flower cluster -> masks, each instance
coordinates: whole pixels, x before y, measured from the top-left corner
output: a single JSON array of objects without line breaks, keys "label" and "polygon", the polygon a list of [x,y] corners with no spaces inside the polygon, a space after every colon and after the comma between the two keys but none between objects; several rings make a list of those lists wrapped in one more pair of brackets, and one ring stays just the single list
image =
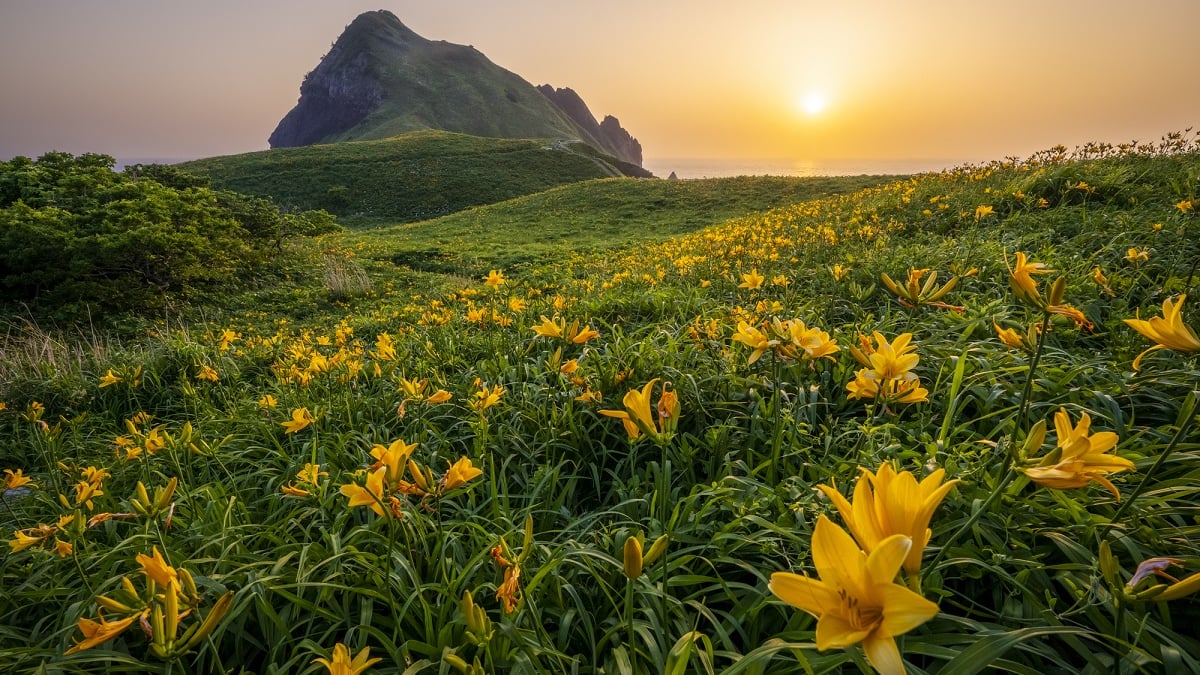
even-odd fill
[{"label": "flower cluster", "polygon": [[875,399],[885,403],[916,403],[928,401],[928,390],[921,386],[919,378],[912,370],[920,362],[910,333],[903,333],[890,342],[877,331],[873,333],[875,345],[865,335],[859,335],[860,347],[850,347],[851,355],[864,367],[856,372],[854,380],[847,385],[850,399]]}]

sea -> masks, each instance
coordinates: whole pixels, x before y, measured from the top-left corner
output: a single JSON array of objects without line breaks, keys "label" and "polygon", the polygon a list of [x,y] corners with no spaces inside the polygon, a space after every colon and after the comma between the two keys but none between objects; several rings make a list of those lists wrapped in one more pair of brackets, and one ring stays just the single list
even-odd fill
[{"label": "sea", "polygon": [[[668,178],[673,171],[678,179],[697,179],[742,176],[791,176],[795,177],[873,175],[905,175],[939,171],[963,165],[971,160],[957,159],[878,159],[828,160],[717,158],[669,158],[647,157],[642,164],[658,178]],[[191,160],[195,157],[120,157],[115,159],[117,171],[134,164],[172,164]]]},{"label": "sea", "polygon": [[905,175],[939,171],[963,165],[970,160],[961,159],[874,159],[818,160],[765,159],[674,158],[647,157],[643,160],[644,167],[658,177],[667,179],[673,171],[678,179],[695,179],[740,176],[799,176]]}]

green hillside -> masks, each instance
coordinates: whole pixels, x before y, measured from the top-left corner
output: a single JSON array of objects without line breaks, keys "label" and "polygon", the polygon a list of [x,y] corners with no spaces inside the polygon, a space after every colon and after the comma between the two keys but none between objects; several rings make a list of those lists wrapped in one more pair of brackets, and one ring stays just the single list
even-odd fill
[{"label": "green hillside", "polygon": [[474,276],[495,268],[507,269],[539,263],[548,263],[572,255],[586,255],[636,244],[646,244],[707,227],[737,216],[823,196],[851,192],[890,180],[879,176],[852,177],[742,177],[679,181],[619,179],[602,179],[570,184],[495,204],[477,207],[428,221],[360,231],[347,237],[348,246],[366,246],[364,255],[418,270]]},{"label": "green hillside", "polygon": [[438,131],[419,131],[387,139],[279,149],[197,160],[179,165],[182,169],[209,177],[214,187],[272,199],[284,207],[295,209],[324,209],[345,218],[351,225],[361,222],[410,222],[448,214],[471,206],[493,203],[578,181],[612,176],[649,174],[581,144],[533,140],[488,138]]}]

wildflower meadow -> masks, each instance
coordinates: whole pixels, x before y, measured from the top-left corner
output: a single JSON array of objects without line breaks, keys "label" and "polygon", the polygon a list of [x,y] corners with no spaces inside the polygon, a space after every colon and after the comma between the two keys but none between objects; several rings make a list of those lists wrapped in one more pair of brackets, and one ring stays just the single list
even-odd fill
[{"label": "wildflower meadow", "polygon": [[358,284],[209,301],[203,312],[147,324],[141,335],[113,337],[13,321],[0,350],[0,533],[0,671],[7,673],[927,673],[1200,673],[1200,410],[1200,138],[1186,131],[1153,143],[1088,146],[911,177],[741,216],[701,230],[602,250],[591,247],[502,267],[464,256],[435,278],[389,263],[399,230],[356,230],[291,244],[315,266],[333,255],[360,278]]}]

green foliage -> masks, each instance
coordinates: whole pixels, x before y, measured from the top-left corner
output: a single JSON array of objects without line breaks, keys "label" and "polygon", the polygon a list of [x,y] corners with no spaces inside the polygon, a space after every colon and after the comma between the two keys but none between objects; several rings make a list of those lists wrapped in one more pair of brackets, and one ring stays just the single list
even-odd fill
[{"label": "green foliage", "polygon": [[50,153],[34,161],[20,157],[0,165],[0,285],[7,302],[28,304],[36,314],[70,320],[126,311],[157,312],[205,291],[228,290],[264,262],[270,249],[279,249],[285,236],[325,234],[338,228],[329,213],[313,212],[284,216],[267,200],[208,188],[205,180],[172,167],[136,166],[120,174],[112,172],[113,160],[108,156]]}]

